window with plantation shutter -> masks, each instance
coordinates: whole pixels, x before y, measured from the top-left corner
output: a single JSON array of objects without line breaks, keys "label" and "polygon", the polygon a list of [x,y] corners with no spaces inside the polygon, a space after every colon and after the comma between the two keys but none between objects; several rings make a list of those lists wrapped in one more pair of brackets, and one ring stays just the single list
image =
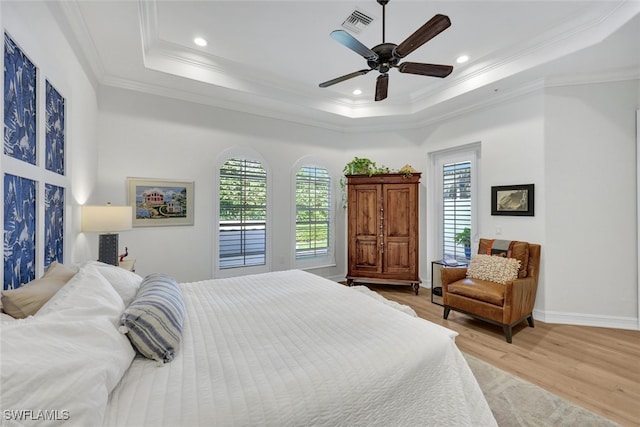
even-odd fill
[{"label": "window with plantation shutter", "polygon": [[[466,229],[469,240],[471,236],[472,213],[471,198],[471,161],[465,161],[461,162],[445,163],[442,167],[442,217],[443,221],[442,228],[442,247],[444,258],[462,260],[468,259],[470,248],[460,241],[465,235]],[[465,246],[467,252],[465,255]]]},{"label": "window with plantation shutter", "polygon": [[295,191],[296,215],[295,233],[296,237],[295,257],[296,261],[317,259],[329,257],[331,246],[331,179],[327,170],[321,167],[311,166],[301,166],[296,173]]},{"label": "window with plantation shutter", "polygon": [[227,160],[219,169],[219,269],[226,269],[262,265],[266,265],[267,213],[267,174],[260,161],[233,158]]}]

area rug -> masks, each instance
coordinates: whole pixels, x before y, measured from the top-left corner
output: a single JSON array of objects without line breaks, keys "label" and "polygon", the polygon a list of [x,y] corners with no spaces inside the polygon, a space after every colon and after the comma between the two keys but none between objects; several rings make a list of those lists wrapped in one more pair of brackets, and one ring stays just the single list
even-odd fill
[{"label": "area rug", "polygon": [[620,425],[600,416],[547,391],[540,387],[518,378],[470,355],[464,354],[467,361],[479,384],[500,427],[543,427],[550,426],[557,427],[561,426],[572,427],[620,427]]}]

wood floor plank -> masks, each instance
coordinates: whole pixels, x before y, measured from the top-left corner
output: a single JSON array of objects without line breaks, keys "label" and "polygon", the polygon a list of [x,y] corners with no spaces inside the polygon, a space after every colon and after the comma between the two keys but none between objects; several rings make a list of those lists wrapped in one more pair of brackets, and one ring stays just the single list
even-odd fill
[{"label": "wood floor plank", "polygon": [[452,311],[447,321],[442,318],[443,307],[431,303],[429,289],[421,289],[420,294],[416,296],[409,287],[386,285],[369,285],[369,287],[387,298],[412,307],[420,317],[459,332],[456,342],[460,350],[467,353],[592,411],[625,426],[640,427],[640,331],[636,331],[569,325],[548,324],[536,320],[535,327],[531,328],[524,322],[513,329],[513,344],[506,343],[500,327]]}]

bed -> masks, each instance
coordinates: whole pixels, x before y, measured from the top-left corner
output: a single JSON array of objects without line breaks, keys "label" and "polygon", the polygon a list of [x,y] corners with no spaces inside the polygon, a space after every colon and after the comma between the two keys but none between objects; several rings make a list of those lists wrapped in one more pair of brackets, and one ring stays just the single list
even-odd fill
[{"label": "bed", "polygon": [[137,354],[121,327],[121,316],[126,307],[134,306],[142,278],[122,269],[92,262],[82,265],[76,274],[34,315],[22,320],[2,320],[2,396],[3,422],[8,425],[157,426],[439,426],[493,426],[497,425],[478,385],[454,340],[457,333],[414,316],[411,310],[387,300],[363,287],[350,288],[306,272],[296,270],[177,284],[185,309],[179,346],[166,364]]}]

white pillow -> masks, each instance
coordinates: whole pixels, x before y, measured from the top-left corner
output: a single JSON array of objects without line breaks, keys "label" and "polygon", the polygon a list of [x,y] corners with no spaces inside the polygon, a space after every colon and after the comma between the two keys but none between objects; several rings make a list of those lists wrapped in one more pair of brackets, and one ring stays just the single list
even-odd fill
[{"label": "white pillow", "polygon": [[472,256],[471,262],[467,270],[466,276],[469,277],[493,282],[501,284],[505,284],[509,281],[515,280],[518,276],[520,261],[514,258],[507,258],[499,256],[494,256],[482,254]]},{"label": "white pillow", "polygon": [[143,279],[140,275],[122,268],[96,261],[89,261],[84,265],[90,265],[96,268],[99,273],[105,277],[107,281],[111,284],[121,297],[125,305],[128,306],[136,295]]},{"label": "white pillow", "polygon": [[119,317],[125,307],[120,296],[103,276],[92,266],[83,266],[77,274],[44,305],[34,316],[41,317],[51,320],[64,320],[91,319],[101,316],[108,317],[115,325],[119,321]]},{"label": "white pillow", "polygon": [[[0,373],[0,401],[2,401],[3,419],[9,425],[33,426],[56,425],[101,426],[110,393],[120,380],[133,360],[135,353],[127,338],[121,335],[107,317],[78,320],[49,320],[45,317],[33,317],[2,324],[2,344],[0,351],[2,366]],[[39,412],[47,410],[57,421],[47,423],[38,418]],[[11,413],[33,411],[21,419],[8,419]]]}]

